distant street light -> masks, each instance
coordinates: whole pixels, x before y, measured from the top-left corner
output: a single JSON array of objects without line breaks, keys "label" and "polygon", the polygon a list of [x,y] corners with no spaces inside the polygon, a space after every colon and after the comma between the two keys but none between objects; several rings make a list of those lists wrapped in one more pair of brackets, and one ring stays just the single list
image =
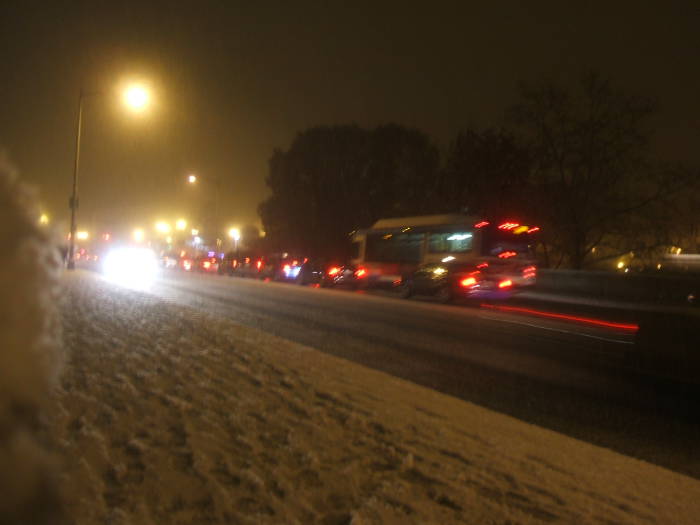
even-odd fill
[{"label": "distant street light", "polygon": [[240,230],[237,228],[230,228],[228,232],[229,235],[233,240],[237,242],[239,241],[241,237]]},{"label": "distant street light", "polygon": [[145,235],[144,230],[140,228],[136,228],[133,232],[133,237],[134,241],[139,243],[144,241]]},{"label": "distant street light", "polygon": [[40,215],[39,219],[39,223],[43,225],[45,225],[49,223],[49,218],[47,214],[44,213]]},{"label": "distant street light", "polygon": [[171,228],[169,224],[163,221],[159,221],[155,223],[155,229],[160,233],[166,234],[170,232]]},{"label": "distant street light", "polygon": [[241,234],[239,229],[234,227],[229,229],[228,233],[231,238],[234,242],[234,250],[236,254],[236,259],[239,259],[239,242],[241,238]]},{"label": "distant street light", "polygon": [[[214,199],[214,205],[213,216],[215,241],[218,250],[221,241],[218,237],[219,233],[219,223],[218,225],[219,213],[220,185],[219,179],[217,177],[209,176],[204,178],[204,180],[213,183]],[[187,175],[187,180],[190,185],[199,184],[199,177],[194,174]]]},{"label": "distant street light", "polygon": [[[78,182],[80,159],[80,151],[82,128],[82,120],[84,100],[86,97],[99,95],[99,93],[89,93],[81,89],[79,94],[76,133],[76,141],[72,190],[71,196],[69,202],[69,206],[71,210],[71,217],[67,266],[70,271],[75,268],[74,254],[75,250],[75,242],[77,227],[77,211],[79,206],[78,189]],[[147,89],[142,85],[129,85],[125,91],[123,97],[126,106],[132,110],[138,112],[144,111],[147,107],[150,101],[150,95]]]},{"label": "distant street light", "polygon": [[78,231],[76,234],[76,238],[79,240],[87,240],[89,237],[89,233],[86,231]]},{"label": "distant street light", "polygon": [[176,222],[176,229],[180,231],[184,231],[185,230],[187,225],[187,221],[184,219],[178,219]]}]

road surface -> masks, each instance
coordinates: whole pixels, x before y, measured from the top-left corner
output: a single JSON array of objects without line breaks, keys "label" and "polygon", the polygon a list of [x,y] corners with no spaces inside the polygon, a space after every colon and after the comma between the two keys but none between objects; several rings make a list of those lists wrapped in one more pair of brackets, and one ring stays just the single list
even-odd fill
[{"label": "road surface", "polygon": [[165,273],[150,291],[160,297],[230,318],[238,322],[393,375],[555,431],[700,478],[700,455],[697,450],[700,432],[695,401],[690,387],[672,384],[637,373],[627,365],[630,352],[634,352],[633,334],[625,329],[577,323],[476,307],[447,306],[419,300],[405,301],[367,293],[322,289],[270,282],[174,271]]}]

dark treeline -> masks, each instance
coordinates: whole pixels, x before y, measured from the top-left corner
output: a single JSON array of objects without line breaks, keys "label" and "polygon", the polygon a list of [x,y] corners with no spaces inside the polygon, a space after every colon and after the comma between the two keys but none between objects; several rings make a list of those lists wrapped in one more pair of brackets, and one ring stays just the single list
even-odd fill
[{"label": "dark treeline", "polygon": [[549,82],[521,89],[519,100],[507,111],[506,127],[495,129],[465,129],[456,136],[443,159],[429,137],[423,132],[392,123],[370,130],[354,125],[319,126],[299,133],[287,151],[275,150],[270,161],[267,182],[272,194],[259,208],[269,247],[319,255],[343,255],[349,249],[348,234],[383,217],[462,212],[485,218],[508,218],[542,226],[540,253],[545,266],[583,268],[633,251],[639,261],[650,261],[673,245],[697,252],[700,181],[697,172],[681,166],[665,164],[651,157],[649,121],[655,109],[651,101],[618,92],[606,78],[590,72],[576,86],[568,87]]}]

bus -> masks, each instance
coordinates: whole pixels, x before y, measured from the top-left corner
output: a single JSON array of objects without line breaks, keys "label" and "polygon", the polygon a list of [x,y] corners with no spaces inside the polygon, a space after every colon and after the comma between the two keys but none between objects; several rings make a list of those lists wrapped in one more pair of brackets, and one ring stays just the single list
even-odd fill
[{"label": "bus", "polygon": [[433,263],[450,262],[462,263],[473,266],[475,270],[488,267],[493,275],[508,275],[512,280],[514,288],[534,284],[536,271],[534,248],[539,227],[526,225],[514,220],[489,221],[482,218],[457,214],[433,215],[380,219],[370,228],[353,232],[352,237],[354,256],[351,263],[366,270],[366,281],[368,286],[388,287],[398,284],[422,265]]}]

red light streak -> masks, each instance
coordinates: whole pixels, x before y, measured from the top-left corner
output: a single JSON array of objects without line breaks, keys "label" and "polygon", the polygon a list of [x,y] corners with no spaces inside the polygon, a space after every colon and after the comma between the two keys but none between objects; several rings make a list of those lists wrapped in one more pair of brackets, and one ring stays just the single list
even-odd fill
[{"label": "red light streak", "polygon": [[332,275],[331,276],[338,274],[340,272],[340,268],[336,267],[331,267],[328,271],[328,275]]},{"label": "red light streak", "polygon": [[499,281],[498,287],[501,288],[506,288],[512,286],[512,284],[513,284],[511,280],[507,279],[500,282]]},{"label": "red light streak", "polygon": [[530,228],[527,232],[528,234],[533,233],[541,230],[540,229],[539,227],[532,227],[534,228]]},{"label": "red light streak", "polygon": [[476,279],[473,277],[469,277],[460,281],[460,285],[464,287],[471,287],[475,285],[476,285]]},{"label": "red light streak", "polygon": [[499,254],[498,257],[504,259],[513,257],[517,256],[517,252],[511,251],[507,251]]},{"label": "red light streak", "polygon": [[509,312],[515,312],[528,314],[548,318],[558,319],[577,322],[587,324],[636,332],[639,328],[638,324],[632,323],[624,323],[612,322],[598,319],[548,312],[540,311],[527,308],[506,306],[493,305],[482,303],[479,307]]},{"label": "red light streak", "polygon": [[507,222],[498,226],[499,229],[506,230],[511,230],[519,226],[519,223]]},{"label": "red light streak", "polygon": [[480,268],[479,269],[488,267],[490,265],[486,262],[484,262],[477,265],[476,268]]},{"label": "red light streak", "polygon": [[487,221],[482,221],[475,224],[474,223],[474,228],[481,228],[489,225],[490,223]]},{"label": "red light streak", "polygon": [[364,277],[367,273],[366,269],[362,268],[359,268],[355,273],[356,277],[360,278]]}]

